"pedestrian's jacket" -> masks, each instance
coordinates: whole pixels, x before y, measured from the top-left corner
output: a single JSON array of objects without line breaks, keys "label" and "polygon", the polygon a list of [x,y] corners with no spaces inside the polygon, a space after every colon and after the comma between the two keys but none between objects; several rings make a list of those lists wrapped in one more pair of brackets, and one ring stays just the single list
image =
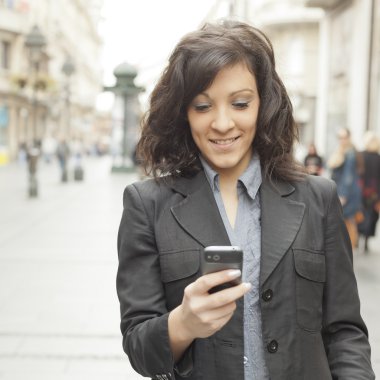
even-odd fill
[{"label": "pedestrian's jacket", "polygon": [[[333,182],[325,178],[310,176],[303,181],[294,183],[264,180],[260,190],[262,235],[261,247],[260,296],[262,319],[262,335],[266,352],[265,360],[272,380],[370,380],[375,378],[370,364],[370,350],[366,327],[360,315],[358,292],[352,265],[352,253],[348,235],[342,219],[342,211]],[[168,313],[182,302],[184,288],[199,277],[200,253],[206,245],[231,245],[211,190],[203,171],[189,179],[180,178],[169,181],[148,180],[130,185],[124,191],[124,209],[118,236],[119,266],[117,276],[117,288],[121,311],[121,329],[123,336],[123,347],[134,369],[143,376],[161,380],[244,380],[244,339],[250,339],[243,331],[243,301],[239,300],[233,317],[220,331],[208,338],[195,340],[177,365],[173,361],[168,335]]]},{"label": "pedestrian's jacket", "polygon": [[340,197],[343,197],[347,200],[343,207],[343,214],[344,218],[350,218],[354,217],[356,213],[362,209],[362,196],[359,181],[357,154],[354,149],[351,149],[345,153],[344,160],[341,166],[332,169],[331,177],[337,185],[337,192]]}]

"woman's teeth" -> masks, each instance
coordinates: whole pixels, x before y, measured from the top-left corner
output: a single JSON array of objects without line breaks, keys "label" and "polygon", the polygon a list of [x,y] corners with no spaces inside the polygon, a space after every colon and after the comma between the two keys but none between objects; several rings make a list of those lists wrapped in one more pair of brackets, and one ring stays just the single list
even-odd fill
[{"label": "woman's teeth", "polygon": [[236,140],[237,140],[238,137],[234,137],[236,138],[227,139],[209,140],[213,143],[220,145],[226,145],[230,144]]}]

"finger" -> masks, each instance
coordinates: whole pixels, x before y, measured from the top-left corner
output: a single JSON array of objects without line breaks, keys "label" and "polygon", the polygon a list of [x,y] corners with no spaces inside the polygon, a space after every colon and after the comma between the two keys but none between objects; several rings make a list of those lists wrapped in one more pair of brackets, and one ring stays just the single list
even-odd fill
[{"label": "finger", "polygon": [[251,283],[243,283],[217,292],[210,295],[207,301],[210,307],[211,308],[216,309],[235,301],[245,295],[252,287]]},{"label": "finger", "polygon": [[241,270],[224,270],[204,275],[200,277],[193,283],[194,285],[192,289],[195,292],[200,293],[205,293],[215,286],[220,285],[235,279],[241,276]]}]

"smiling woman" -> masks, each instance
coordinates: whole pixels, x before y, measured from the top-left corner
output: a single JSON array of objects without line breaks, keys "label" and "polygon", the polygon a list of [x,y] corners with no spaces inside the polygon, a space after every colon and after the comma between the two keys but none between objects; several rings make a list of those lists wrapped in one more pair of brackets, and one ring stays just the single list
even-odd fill
[{"label": "smiling woman", "polygon": [[[293,159],[293,144],[299,133],[292,114],[292,106],[282,82],[275,71],[273,50],[270,42],[262,32],[256,29],[247,30],[236,28],[230,29],[231,37],[209,27],[205,36],[200,32],[191,33],[183,38],[174,50],[169,60],[169,64],[152,93],[149,113],[147,113],[140,143],[140,154],[144,159],[148,171],[154,175],[188,176],[192,175],[202,167],[198,158],[200,148],[195,145],[188,120],[189,105],[198,99],[205,99],[205,91],[215,80],[221,70],[235,65],[239,66],[250,83],[256,99],[250,106],[261,103],[257,118],[257,128],[253,145],[258,154],[265,174],[289,180],[301,179],[303,169]],[[229,91],[237,91],[245,88],[244,82],[240,81],[241,85]],[[198,106],[204,110],[210,100],[202,102]],[[239,102],[235,102],[234,110],[239,107]],[[250,122],[255,123],[256,118]]]},{"label": "smiling woman", "polygon": [[206,90],[195,97],[188,108],[187,114],[192,137],[203,157],[213,169],[219,173],[220,177],[228,176],[238,178],[245,170],[252,156],[252,144],[256,131],[256,123],[260,102],[255,77],[244,64],[238,64],[221,70],[216,76],[211,86]]},{"label": "smiling woman", "polygon": [[[353,380],[373,380],[374,376],[371,366],[367,329],[360,315],[360,304],[352,263],[352,251],[334,183],[328,179],[307,175],[293,157],[293,145],[298,133],[287,92],[276,72],[272,44],[261,31],[247,24],[227,21],[217,24],[208,24],[184,37],[176,46],[151,96],[149,110],[143,122],[138,154],[147,172],[155,177],[127,186],[124,193],[124,209],[118,236],[119,267],[117,277],[117,289],[120,303],[123,346],[136,372],[155,379],[222,380],[304,380],[338,379]],[[230,269],[203,274],[200,265],[207,246],[240,246],[243,252],[243,271]],[[231,287],[219,286],[241,277],[243,281]]]}]

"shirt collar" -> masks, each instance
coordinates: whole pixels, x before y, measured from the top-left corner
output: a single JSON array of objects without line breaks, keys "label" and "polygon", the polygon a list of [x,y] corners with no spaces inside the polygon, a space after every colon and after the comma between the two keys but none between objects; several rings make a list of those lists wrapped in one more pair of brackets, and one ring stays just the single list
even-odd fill
[{"label": "shirt collar", "polygon": [[254,153],[247,168],[240,177],[239,180],[244,186],[249,196],[253,199],[255,198],[261,185],[262,181],[261,169],[260,160],[258,154]]},{"label": "shirt collar", "polygon": [[203,166],[206,177],[211,187],[213,192],[218,191],[219,191],[219,174],[211,168],[211,167],[207,162],[202,156],[203,155],[199,155],[200,160],[202,165]]},{"label": "shirt collar", "polygon": [[[258,191],[262,182],[261,168],[260,164],[260,160],[258,154],[254,153],[247,168],[239,178],[238,185],[243,186],[246,190],[248,195],[253,199],[255,198]],[[219,174],[214,170],[211,167],[204,158],[200,155],[199,157],[203,167],[207,179],[213,191],[219,191]]]}]

